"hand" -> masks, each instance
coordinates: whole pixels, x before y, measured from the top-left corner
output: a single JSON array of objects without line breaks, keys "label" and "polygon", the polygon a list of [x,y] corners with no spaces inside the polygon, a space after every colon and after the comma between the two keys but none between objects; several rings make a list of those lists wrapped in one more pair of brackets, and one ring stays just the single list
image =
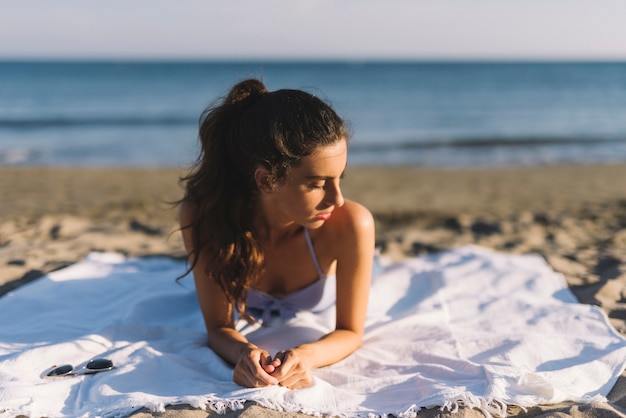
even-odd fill
[{"label": "hand", "polygon": [[313,381],[309,371],[310,369],[295,349],[278,352],[271,363],[275,370],[270,374],[277,379],[280,385],[292,389],[304,388],[312,385]]},{"label": "hand", "polygon": [[245,387],[261,387],[275,385],[279,384],[278,379],[270,374],[275,371],[280,362],[277,360],[273,360],[269,353],[256,347],[252,347],[241,355],[235,366],[233,377],[234,382]]}]

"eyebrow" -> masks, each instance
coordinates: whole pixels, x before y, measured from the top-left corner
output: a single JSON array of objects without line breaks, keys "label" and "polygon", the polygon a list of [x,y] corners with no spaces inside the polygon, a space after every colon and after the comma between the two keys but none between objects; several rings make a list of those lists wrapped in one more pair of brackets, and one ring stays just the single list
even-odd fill
[{"label": "eyebrow", "polygon": [[[310,176],[306,176],[305,178],[309,180],[332,180],[336,177],[328,176],[317,176],[314,175]],[[339,178],[341,179],[345,177],[345,170],[346,172],[345,168],[344,171],[340,174]]]},{"label": "eyebrow", "polygon": [[[330,180],[334,179],[334,177],[328,176],[321,176],[309,175],[311,176],[306,176],[305,179],[312,180]],[[348,165],[347,167],[347,163],[339,177],[341,179],[342,179],[346,176],[345,175]]]}]

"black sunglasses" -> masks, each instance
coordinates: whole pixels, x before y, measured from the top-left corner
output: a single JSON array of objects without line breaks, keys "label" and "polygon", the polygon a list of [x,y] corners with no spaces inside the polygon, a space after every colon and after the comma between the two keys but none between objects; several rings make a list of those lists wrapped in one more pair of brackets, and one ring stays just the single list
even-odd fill
[{"label": "black sunglasses", "polygon": [[57,366],[52,366],[52,369],[46,372],[44,378],[54,378],[75,376],[79,375],[92,374],[111,370],[115,368],[115,367],[110,359],[95,359],[91,360],[84,365],[74,368],[72,365],[68,364]]}]

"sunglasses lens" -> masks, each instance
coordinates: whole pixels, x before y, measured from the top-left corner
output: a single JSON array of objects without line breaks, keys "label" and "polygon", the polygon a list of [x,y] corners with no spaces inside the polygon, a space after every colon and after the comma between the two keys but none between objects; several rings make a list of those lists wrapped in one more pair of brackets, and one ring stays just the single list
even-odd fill
[{"label": "sunglasses lens", "polygon": [[74,367],[68,364],[67,365],[63,365],[55,368],[48,372],[47,376],[51,377],[56,376],[61,376],[66,374],[72,371]]},{"label": "sunglasses lens", "polygon": [[112,368],[113,364],[111,360],[105,359],[95,359],[90,361],[89,361],[85,367],[90,370],[107,370]]}]

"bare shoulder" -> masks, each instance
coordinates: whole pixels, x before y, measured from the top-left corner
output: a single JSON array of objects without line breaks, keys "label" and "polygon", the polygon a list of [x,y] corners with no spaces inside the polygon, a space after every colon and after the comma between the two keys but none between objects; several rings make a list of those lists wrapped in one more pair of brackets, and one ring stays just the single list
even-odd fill
[{"label": "bare shoulder", "polygon": [[354,201],[346,200],[343,206],[336,209],[332,219],[332,225],[334,231],[340,240],[350,237],[361,237],[365,235],[373,235],[375,227],[374,219],[370,211],[364,206]]},{"label": "bare shoulder", "polygon": [[366,207],[354,201],[346,200],[343,206],[336,210],[338,220],[347,227],[373,227],[374,221],[372,214]]}]

